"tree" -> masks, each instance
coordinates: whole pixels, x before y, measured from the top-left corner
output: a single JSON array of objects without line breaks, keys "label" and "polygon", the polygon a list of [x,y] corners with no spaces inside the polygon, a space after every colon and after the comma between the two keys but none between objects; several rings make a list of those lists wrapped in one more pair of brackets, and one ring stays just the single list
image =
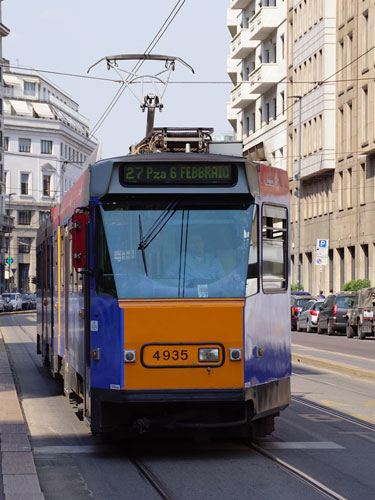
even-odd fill
[{"label": "tree", "polygon": [[352,280],[348,282],[343,285],[343,291],[355,291],[359,290],[363,288],[368,288],[372,285],[371,284],[370,280],[366,279],[360,279],[356,280]]}]

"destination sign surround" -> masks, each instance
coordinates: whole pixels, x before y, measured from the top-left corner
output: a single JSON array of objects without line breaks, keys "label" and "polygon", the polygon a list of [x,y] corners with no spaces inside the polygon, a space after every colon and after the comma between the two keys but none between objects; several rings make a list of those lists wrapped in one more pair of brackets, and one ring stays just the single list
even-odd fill
[{"label": "destination sign surround", "polygon": [[156,185],[160,186],[165,185],[209,185],[232,186],[236,183],[237,177],[237,171],[235,165],[221,164],[181,163],[159,164],[152,164],[148,163],[142,164],[137,163],[133,165],[127,164],[120,165],[120,183],[125,186],[132,185]]}]

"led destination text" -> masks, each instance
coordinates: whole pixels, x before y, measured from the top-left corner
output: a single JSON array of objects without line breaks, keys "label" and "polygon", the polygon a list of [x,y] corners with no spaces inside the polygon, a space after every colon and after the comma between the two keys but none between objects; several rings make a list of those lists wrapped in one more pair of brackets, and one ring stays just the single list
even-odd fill
[{"label": "led destination text", "polygon": [[234,173],[233,166],[229,165],[165,165],[148,165],[138,165],[134,166],[126,165],[122,165],[120,169],[120,177],[121,183],[125,185],[132,184],[154,185],[173,184],[209,184],[234,185]]}]

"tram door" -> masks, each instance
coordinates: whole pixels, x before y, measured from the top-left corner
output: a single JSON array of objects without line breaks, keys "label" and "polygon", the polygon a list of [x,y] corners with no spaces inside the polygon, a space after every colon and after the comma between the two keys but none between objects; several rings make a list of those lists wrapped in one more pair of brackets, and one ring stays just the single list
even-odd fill
[{"label": "tram door", "polygon": [[53,302],[54,306],[53,311],[53,322],[54,326],[53,329],[53,336],[51,350],[56,353],[58,348],[57,339],[59,324],[58,320],[59,312],[58,307],[59,309],[58,293],[59,295],[58,286],[59,281],[58,278],[58,271],[59,273],[58,264],[58,230],[55,230],[53,237],[53,261],[52,259],[53,267]]}]

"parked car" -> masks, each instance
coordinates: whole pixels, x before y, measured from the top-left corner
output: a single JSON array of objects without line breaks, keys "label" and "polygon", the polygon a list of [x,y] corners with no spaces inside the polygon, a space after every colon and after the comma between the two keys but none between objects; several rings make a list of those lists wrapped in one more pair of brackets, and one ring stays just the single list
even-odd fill
[{"label": "parked car", "polygon": [[29,295],[30,301],[30,309],[36,309],[37,304],[36,300],[37,298],[36,294],[31,294]]},{"label": "parked car", "polygon": [[21,302],[22,300],[21,306],[22,310],[29,310],[30,308],[30,300],[29,295],[25,294],[21,294]]},{"label": "parked car", "polygon": [[4,312],[4,300],[1,294],[0,296],[0,312]]},{"label": "parked car", "polygon": [[299,331],[304,330],[308,333],[312,332],[312,331],[317,329],[317,323],[320,309],[323,304],[324,300],[318,300],[314,299],[307,302],[301,311],[298,316],[297,323],[297,330]]},{"label": "parked car", "polygon": [[297,326],[297,321],[298,315],[304,306],[308,302],[314,298],[307,292],[293,292],[291,295],[291,330],[295,330]]},{"label": "parked car", "polygon": [[13,304],[10,299],[10,296],[8,295],[3,295],[4,307],[4,312],[8,312],[13,311]]},{"label": "parked car", "polygon": [[318,318],[317,331],[320,334],[325,332],[329,335],[333,335],[337,331],[346,332],[346,318],[347,310],[355,304],[356,298],[356,292],[339,292],[341,293],[330,294],[325,300],[320,310]]},{"label": "parked car", "polygon": [[9,299],[12,303],[14,312],[15,311],[22,310],[22,305],[21,294],[17,292],[13,292],[15,293],[3,293],[3,297],[9,297]]},{"label": "parked car", "polygon": [[365,339],[366,335],[375,335],[375,287],[367,288],[362,289],[357,292],[356,300],[352,307],[347,310],[346,317],[346,334],[348,338],[353,338],[356,334],[361,340]]}]

